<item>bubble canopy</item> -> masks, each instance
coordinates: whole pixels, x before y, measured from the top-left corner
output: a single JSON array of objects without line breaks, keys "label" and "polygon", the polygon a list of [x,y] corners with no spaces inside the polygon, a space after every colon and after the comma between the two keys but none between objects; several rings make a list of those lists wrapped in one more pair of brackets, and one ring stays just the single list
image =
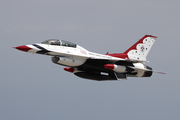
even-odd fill
[{"label": "bubble canopy", "polygon": [[51,39],[47,40],[41,43],[42,44],[53,45],[57,46],[61,46],[72,47],[76,48],[77,45],[71,42],[70,42],[63,40],[54,39]]}]

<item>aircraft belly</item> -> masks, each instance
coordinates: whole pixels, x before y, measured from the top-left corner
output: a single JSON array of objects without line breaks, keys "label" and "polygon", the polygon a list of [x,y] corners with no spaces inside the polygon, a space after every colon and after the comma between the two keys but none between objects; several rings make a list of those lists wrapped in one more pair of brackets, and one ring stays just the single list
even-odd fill
[{"label": "aircraft belly", "polygon": [[94,71],[95,72],[96,71],[109,73],[107,72],[112,71],[110,70],[105,68],[104,65],[105,64],[109,63],[109,61],[105,60],[98,60],[92,59],[88,59],[84,62],[85,63],[79,66],[78,65],[78,69],[85,71]]}]

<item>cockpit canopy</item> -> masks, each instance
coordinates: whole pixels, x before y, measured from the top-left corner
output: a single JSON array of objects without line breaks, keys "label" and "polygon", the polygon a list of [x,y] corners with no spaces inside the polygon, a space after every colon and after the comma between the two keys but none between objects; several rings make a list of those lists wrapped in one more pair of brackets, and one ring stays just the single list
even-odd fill
[{"label": "cockpit canopy", "polygon": [[76,48],[77,45],[73,43],[67,41],[55,39],[49,39],[51,40],[47,40],[41,43],[42,44],[53,45],[57,46],[61,46],[72,47]]}]

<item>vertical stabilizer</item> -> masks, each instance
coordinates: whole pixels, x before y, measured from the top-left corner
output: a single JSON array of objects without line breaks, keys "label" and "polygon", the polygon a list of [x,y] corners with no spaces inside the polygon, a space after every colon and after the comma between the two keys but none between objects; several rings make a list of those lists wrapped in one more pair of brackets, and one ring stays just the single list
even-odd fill
[{"label": "vertical stabilizer", "polygon": [[146,61],[146,57],[148,54],[151,48],[154,43],[156,38],[158,37],[150,35],[146,35],[142,38],[127,50],[124,52],[124,53],[128,55],[129,59],[137,60],[141,60]]}]

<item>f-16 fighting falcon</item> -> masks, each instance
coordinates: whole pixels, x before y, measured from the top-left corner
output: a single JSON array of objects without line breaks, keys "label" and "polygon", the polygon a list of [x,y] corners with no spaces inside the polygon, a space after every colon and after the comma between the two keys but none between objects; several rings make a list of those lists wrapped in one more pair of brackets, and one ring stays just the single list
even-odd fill
[{"label": "f-16 fighting falcon", "polygon": [[[45,41],[41,43],[26,45],[15,47],[13,47],[17,49],[26,52],[52,56],[51,57],[51,59],[53,63],[60,65],[67,66],[63,69],[66,71],[73,73],[77,76],[82,78],[95,80],[99,81],[110,80],[118,80],[127,79],[127,77],[150,77],[154,71],[153,72],[152,68],[144,64],[146,62],[146,58],[149,52],[157,37],[155,36],[150,35],[146,35],[143,37],[137,42],[123,53],[119,53],[111,54],[110,55],[108,51],[106,54],[100,54],[92,52],[91,52],[76,44],[67,41],[55,39],[50,39]],[[162,72],[157,72],[160,73]]]}]

